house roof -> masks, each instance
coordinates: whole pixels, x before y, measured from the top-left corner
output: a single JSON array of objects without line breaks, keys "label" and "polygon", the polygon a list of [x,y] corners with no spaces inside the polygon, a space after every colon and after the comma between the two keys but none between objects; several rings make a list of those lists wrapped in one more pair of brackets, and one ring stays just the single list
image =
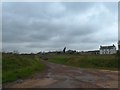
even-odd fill
[{"label": "house roof", "polygon": [[100,46],[100,49],[113,49],[111,48],[115,47],[114,43],[113,46]]}]

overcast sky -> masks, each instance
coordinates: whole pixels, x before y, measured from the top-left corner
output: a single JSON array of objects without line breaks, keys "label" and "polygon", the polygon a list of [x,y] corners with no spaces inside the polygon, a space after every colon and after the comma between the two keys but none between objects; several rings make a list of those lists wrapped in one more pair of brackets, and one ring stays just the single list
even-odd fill
[{"label": "overcast sky", "polygon": [[64,3],[56,2],[51,2],[47,3],[39,2],[34,3],[32,2],[16,2],[18,3],[12,2],[3,3],[2,8],[2,26],[3,50],[6,51],[10,51],[17,50],[20,52],[35,52],[44,51],[61,50],[66,46],[68,51],[68,49],[84,51],[82,50],[94,50],[99,49],[100,44],[101,45],[111,45],[115,44],[117,47],[118,35],[118,3],[108,2],[103,3],[97,2],[99,3],[87,2],[75,2],[77,3],[69,2],[62,2]]}]

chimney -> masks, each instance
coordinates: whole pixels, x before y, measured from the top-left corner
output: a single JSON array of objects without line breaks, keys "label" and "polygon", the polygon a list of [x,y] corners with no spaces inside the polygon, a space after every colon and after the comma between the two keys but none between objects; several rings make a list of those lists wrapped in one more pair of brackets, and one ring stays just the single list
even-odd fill
[{"label": "chimney", "polygon": [[114,43],[113,46],[115,46]]}]

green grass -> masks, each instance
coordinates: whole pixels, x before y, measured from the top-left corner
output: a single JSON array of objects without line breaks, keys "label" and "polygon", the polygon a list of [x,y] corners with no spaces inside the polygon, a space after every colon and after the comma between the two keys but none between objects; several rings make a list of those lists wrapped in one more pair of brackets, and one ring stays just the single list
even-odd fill
[{"label": "green grass", "polygon": [[52,55],[54,56],[49,56],[49,60],[48,61],[55,63],[69,65],[69,66],[73,66],[83,68],[88,68],[101,69],[116,70],[118,70],[118,57],[115,56],[117,55]]},{"label": "green grass", "polygon": [[40,62],[38,57],[35,55],[25,55],[9,54],[2,54],[2,65],[3,63],[2,68],[2,75],[3,73],[2,78],[2,83],[10,82],[18,79],[27,77],[31,75],[37,71],[38,71],[42,72],[44,69],[44,65]]}]

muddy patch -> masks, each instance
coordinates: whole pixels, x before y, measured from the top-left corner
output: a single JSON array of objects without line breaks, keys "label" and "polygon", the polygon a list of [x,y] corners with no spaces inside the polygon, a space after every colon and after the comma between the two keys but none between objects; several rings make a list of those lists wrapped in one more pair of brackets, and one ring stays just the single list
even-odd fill
[{"label": "muddy patch", "polygon": [[54,80],[50,78],[46,78],[42,79],[31,79],[27,80],[22,83],[13,85],[11,88],[30,88],[41,87],[49,85],[54,83],[58,81],[56,80]]}]

